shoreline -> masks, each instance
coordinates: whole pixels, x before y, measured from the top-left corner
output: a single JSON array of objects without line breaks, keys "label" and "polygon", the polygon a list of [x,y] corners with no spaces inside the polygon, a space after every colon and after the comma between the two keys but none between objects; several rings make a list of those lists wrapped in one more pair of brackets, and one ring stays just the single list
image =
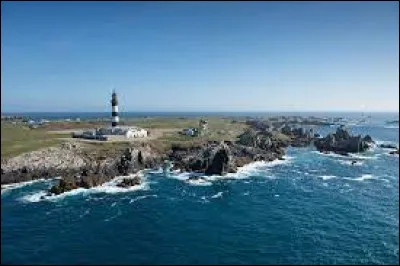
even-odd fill
[{"label": "shoreline", "polygon": [[[167,142],[168,146],[161,148],[157,138],[148,140],[134,141],[114,142],[103,144],[95,144],[69,140],[59,145],[22,154],[18,156],[2,160],[1,185],[2,190],[8,186],[41,179],[51,179],[55,177],[60,177],[60,182],[49,190],[49,193],[61,194],[74,189],[97,187],[114,179],[118,176],[122,176],[122,181],[115,185],[125,188],[141,185],[141,177],[130,181],[126,176],[137,174],[145,169],[160,169],[163,165],[163,161],[167,160],[174,164],[170,171],[179,170],[188,173],[200,173],[205,176],[224,176],[239,172],[241,168],[255,162],[272,162],[284,159],[287,147],[307,147],[314,145],[321,152],[331,151],[337,153],[344,153],[361,152],[369,148],[373,138],[367,135],[363,138],[350,135],[345,128],[339,127],[335,134],[322,137],[311,129],[307,130],[301,127],[289,126],[294,117],[287,117],[280,121],[278,117],[266,120],[252,118],[241,122],[235,120],[229,121],[223,121],[226,130],[234,132],[229,138],[223,138],[219,141],[208,138],[188,138],[182,137],[173,129],[160,128],[163,132],[174,138],[179,138],[175,142],[167,139],[160,134]],[[362,150],[354,150],[354,144],[362,141]],[[336,138],[336,142],[332,142],[332,138]],[[314,122],[319,123],[317,117]]]}]

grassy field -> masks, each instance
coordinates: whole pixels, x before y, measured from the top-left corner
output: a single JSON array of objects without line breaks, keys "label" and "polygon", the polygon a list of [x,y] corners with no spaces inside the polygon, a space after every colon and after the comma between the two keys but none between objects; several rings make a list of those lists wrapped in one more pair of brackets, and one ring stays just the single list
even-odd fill
[{"label": "grassy field", "polygon": [[[126,119],[123,124],[133,126],[137,126],[147,129],[151,134],[149,138],[142,141],[146,142],[159,151],[163,152],[170,148],[172,144],[189,145],[194,145],[209,140],[235,140],[239,134],[241,134],[247,126],[243,123],[232,123],[231,119],[212,117],[205,118],[209,124],[209,132],[206,136],[192,137],[178,134],[183,128],[198,127],[198,122],[201,117],[193,118],[170,118],[150,117],[148,118],[142,118]],[[63,130],[71,130],[86,129],[107,126],[108,124],[104,122],[92,121],[94,122],[60,122],[50,123],[42,127],[35,129],[31,129],[23,125],[15,125],[6,122],[2,122],[1,127],[1,154],[2,158],[15,156],[19,154],[55,145],[65,141],[71,140],[70,133],[63,133]],[[98,142],[92,143],[86,142],[83,144],[88,152],[100,152],[101,154],[119,151],[128,145],[134,145],[128,141],[122,142]]]},{"label": "grassy field", "polygon": [[53,134],[45,129],[31,129],[25,126],[21,125],[15,125],[8,123],[1,123],[1,157],[4,158],[15,156],[22,153],[47,147],[55,145],[62,142],[61,138],[70,137],[70,134]]}]

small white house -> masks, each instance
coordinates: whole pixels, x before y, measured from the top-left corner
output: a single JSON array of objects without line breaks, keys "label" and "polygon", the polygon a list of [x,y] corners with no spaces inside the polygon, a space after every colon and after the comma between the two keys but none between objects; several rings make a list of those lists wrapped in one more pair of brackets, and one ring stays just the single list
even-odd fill
[{"label": "small white house", "polygon": [[148,132],[146,130],[138,128],[130,128],[126,130],[125,135],[128,138],[143,138],[148,136]]},{"label": "small white house", "polygon": [[119,126],[115,128],[108,127],[110,128],[101,128],[97,129],[97,134],[100,135],[122,135],[126,137],[127,138],[143,138],[148,136],[148,132],[144,129],[139,128],[135,127],[125,127]]},{"label": "small white house", "polygon": [[183,132],[185,135],[190,136],[194,136],[195,134],[195,130],[192,128],[186,128],[188,129],[184,129]]}]

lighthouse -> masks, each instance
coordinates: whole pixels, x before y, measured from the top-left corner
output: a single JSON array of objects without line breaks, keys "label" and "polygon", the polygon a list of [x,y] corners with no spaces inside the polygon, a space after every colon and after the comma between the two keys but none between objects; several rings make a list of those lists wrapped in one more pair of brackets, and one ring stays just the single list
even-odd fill
[{"label": "lighthouse", "polygon": [[117,95],[115,91],[115,89],[112,94],[112,98],[111,102],[112,106],[112,127],[113,129],[117,127],[118,125],[119,120],[118,111],[118,104]]}]

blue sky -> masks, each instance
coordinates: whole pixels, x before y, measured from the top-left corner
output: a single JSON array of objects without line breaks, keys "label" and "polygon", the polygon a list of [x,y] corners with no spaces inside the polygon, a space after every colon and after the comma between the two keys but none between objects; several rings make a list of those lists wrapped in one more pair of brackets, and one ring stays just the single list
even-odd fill
[{"label": "blue sky", "polygon": [[1,107],[3,112],[42,111],[109,111],[111,90],[115,87],[120,97],[120,111],[359,111],[399,111],[399,2],[48,2],[1,2]]}]

